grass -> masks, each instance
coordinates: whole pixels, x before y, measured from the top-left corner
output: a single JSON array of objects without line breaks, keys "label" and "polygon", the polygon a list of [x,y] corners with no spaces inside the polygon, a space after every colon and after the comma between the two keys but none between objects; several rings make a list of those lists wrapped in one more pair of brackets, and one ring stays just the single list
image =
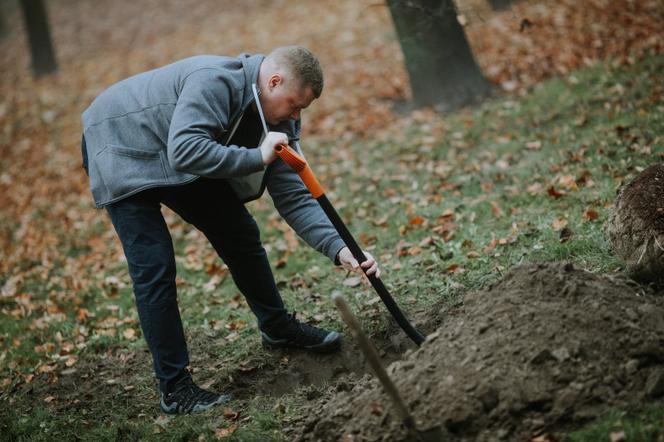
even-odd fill
[{"label": "grass", "polygon": [[660,405],[651,405],[639,409],[627,411],[614,411],[602,418],[597,422],[581,430],[575,432],[570,435],[570,442],[580,442],[604,440],[610,440],[608,436],[613,432],[617,437],[620,433],[624,433],[626,440],[633,442],[659,442],[664,440],[664,408]]},{"label": "grass", "polygon": [[[458,302],[458,294],[497,279],[511,267],[525,261],[569,261],[597,273],[621,272],[623,264],[611,254],[601,229],[617,189],[645,167],[664,158],[663,57],[656,57],[619,69],[606,64],[542,83],[523,97],[500,97],[479,107],[440,117],[420,113],[395,123],[395,127],[372,139],[308,140],[308,157],[334,204],[362,244],[381,262],[385,282],[406,311],[424,310],[439,302]],[[283,440],[282,422],[297,413],[297,395],[260,396],[230,403],[227,415],[215,411],[196,416],[165,419],[158,413],[149,359],[145,353],[125,267],[120,259],[102,270],[106,282],[99,288],[72,295],[55,270],[48,283],[24,280],[21,299],[0,298],[0,337],[7,350],[2,353],[3,407],[0,417],[0,431],[6,440],[206,440],[229,433],[228,440],[247,441]],[[225,379],[228,374],[270,357],[258,345],[256,321],[203,237],[169,214],[178,260],[179,300],[193,363],[202,379]],[[368,287],[341,284],[348,276],[299,241],[284,265],[274,273],[287,305],[304,317],[330,327],[341,327],[328,297],[335,289],[344,293],[369,329],[384,329],[382,305],[372,302],[376,296]],[[635,412],[618,411],[570,437],[575,441],[608,440],[608,432],[624,430],[629,441],[658,440],[664,409],[657,405]],[[275,217],[267,197],[249,206],[259,221],[272,263],[286,255],[285,225]],[[71,257],[87,252],[85,243],[75,243],[67,253]],[[138,360],[122,365],[120,354],[139,354]],[[121,386],[102,386],[107,377],[121,377]],[[70,353],[79,359],[71,368],[66,366]],[[80,397],[86,406],[66,403]],[[91,226],[98,234],[101,228],[98,223]]]}]

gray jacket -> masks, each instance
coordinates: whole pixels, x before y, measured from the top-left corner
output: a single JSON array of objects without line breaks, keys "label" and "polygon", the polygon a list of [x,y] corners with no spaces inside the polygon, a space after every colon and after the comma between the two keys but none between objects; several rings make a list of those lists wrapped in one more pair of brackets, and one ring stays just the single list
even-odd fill
[{"label": "gray jacket", "polygon": [[[201,176],[229,180],[239,197],[245,201],[259,198],[266,187],[279,213],[309,245],[333,260],[344,244],[316,201],[311,196],[297,174],[279,159],[264,169],[260,149],[232,144],[232,131],[254,99],[251,85],[257,82],[259,68],[265,56],[243,54],[238,57],[196,56],[134,76],[113,85],[99,95],[82,115],[83,128],[86,143],[91,191],[97,207],[102,207],[149,188],[180,185],[194,181]],[[300,122],[288,121],[270,129],[287,133],[291,146],[299,150]]]}]

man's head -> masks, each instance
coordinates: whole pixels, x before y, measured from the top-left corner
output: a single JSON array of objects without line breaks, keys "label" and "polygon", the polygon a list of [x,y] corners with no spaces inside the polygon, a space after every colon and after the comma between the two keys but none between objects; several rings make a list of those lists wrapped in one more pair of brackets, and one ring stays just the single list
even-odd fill
[{"label": "man's head", "polygon": [[283,46],[275,49],[267,56],[261,65],[258,80],[258,86],[261,93],[260,98],[265,118],[270,124],[276,124],[289,119],[299,119],[301,110],[309,106],[313,100],[320,96],[323,86],[323,73],[317,58],[306,48],[299,46]]}]

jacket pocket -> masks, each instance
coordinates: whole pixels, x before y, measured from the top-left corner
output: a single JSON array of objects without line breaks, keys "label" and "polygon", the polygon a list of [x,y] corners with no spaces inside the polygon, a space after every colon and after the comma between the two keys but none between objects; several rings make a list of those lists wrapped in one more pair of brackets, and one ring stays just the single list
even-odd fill
[{"label": "jacket pocket", "polygon": [[146,151],[124,146],[109,144],[95,156],[95,165],[111,199],[119,197],[156,184],[162,184],[167,182],[167,176],[161,155],[158,151]]},{"label": "jacket pocket", "polygon": [[112,145],[108,144],[105,149],[100,152],[101,155],[105,151],[109,151],[114,154],[138,159],[155,159],[160,157],[158,152],[145,151],[133,148],[117,145]]}]

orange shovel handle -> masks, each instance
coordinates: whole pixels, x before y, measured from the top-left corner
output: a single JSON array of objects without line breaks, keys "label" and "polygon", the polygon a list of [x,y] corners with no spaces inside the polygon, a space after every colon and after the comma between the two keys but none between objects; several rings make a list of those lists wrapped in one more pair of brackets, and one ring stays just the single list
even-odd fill
[{"label": "orange shovel handle", "polygon": [[306,161],[294,150],[290,146],[284,145],[277,145],[275,148],[275,153],[299,175],[305,185],[310,191],[313,197],[317,198],[324,194],[323,188],[318,181]]}]

